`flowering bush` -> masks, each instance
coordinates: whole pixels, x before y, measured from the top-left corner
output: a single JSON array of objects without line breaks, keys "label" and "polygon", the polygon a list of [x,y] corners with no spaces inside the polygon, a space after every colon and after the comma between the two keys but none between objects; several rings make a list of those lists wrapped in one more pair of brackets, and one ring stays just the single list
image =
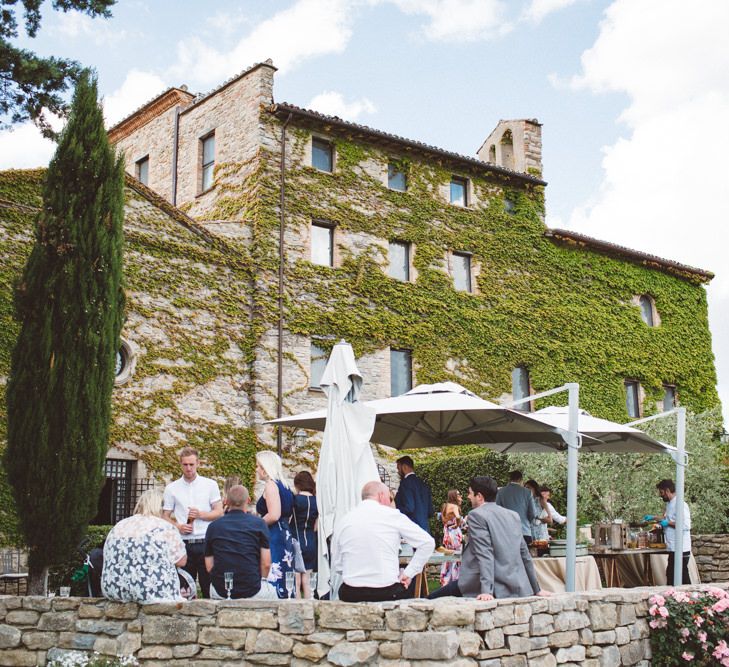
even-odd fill
[{"label": "flowering bush", "polygon": [[683,664],[729,667],[729,592],[715,587],[711,587],[697,592],[689,592],[670,590],[663,595],[659,594],[652,596],[649,601],[651,605],[649,609],[652,651],[652,664],[657,667],[672,667]]}]

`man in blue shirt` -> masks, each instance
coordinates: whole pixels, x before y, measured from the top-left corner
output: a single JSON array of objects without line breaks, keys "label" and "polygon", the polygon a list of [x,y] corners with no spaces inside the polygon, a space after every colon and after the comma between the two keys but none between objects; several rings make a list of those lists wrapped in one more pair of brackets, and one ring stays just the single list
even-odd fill
[{"label": "man in blue shirt", "polygon": [[532,522],[536,515],[536,511],[531,492],[523,486],[523,476],[521,471],[515,470],[510,473],[509,478],[509,483],[505,486],[499,489],[496,498],[496,503],[500,506],[518,513],[521,523],[521,529],[524,540],[528,545],[532,542],[531,529]]},{"label": "man in blue shirt", "polygon": [[261,518],[244,512],[249,498],[248,490],[240,484],[231,488],[227,496],[229,512],[213,522],[208,526],[205,541],[205,566],[211,577],[210,598],[215,599],[223,599],[228,596],[225,587],[225,573],[233,573],[232,598],[278,599],[276,589],[267,579],[271,565],[271,559],[268,528]]},{"label": "man in blue shirt", "polygon": [[404,514],[429,534],[429,518],[434,515],[431,490],[420,478],[415,475],[413,459],[409,456],[403,456],[396,461],[397,469],[401,482],[395,498],[396,507]]}]

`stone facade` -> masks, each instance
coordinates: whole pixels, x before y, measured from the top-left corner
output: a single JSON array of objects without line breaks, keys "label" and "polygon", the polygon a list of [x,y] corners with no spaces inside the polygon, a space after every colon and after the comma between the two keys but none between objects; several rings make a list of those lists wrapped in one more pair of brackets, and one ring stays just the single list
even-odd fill
[{"label": "stone facade", "polygon": [[0,597],[0,665],[38,665],[72,651],[97,652],[107,655],[134,655],[143,665],[289,665],[300,667],[315,665],[388,665],[406,667],[456,666],[461,667],[555,667],[559,665],[579,665],[583,667],[616,667],[620,665],[650,665],[650,650],[647,600],[656,589],[613,589],[600,592],[485,602],[466,599],[416,600],[393,603],[363,604],[304,601],[259,602],[249,601],[203,601],[147,605],[78,598]]},{"label": "stone facade", "polygon": [[729,582],[729,534],[715,534],[713,535],[692,535],[692,551],[695,557],[702,583],[718,582]]},{"label": "stone facade", "polygon": [[513,170],[542,175],[542,148],[541,125],[535,118],[526,120],[501,120],[479,149],[477,153],[480,159]]}]

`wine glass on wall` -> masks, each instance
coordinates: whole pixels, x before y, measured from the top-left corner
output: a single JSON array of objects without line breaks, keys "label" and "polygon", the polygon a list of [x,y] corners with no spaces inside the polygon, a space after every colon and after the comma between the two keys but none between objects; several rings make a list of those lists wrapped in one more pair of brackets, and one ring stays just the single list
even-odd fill
[{"label": "wine glass on wall", "polygon": [[295,579],[295,574],[292,570],[285,573],[285,584],[288,595],[288,597],[292,597],[293,595]]},{"label": "wine glass on wall", "polygon": [[231,599],[231,593],[233,588],[233,584],[234,572],[224,572],[224,583],[228,601]]}]

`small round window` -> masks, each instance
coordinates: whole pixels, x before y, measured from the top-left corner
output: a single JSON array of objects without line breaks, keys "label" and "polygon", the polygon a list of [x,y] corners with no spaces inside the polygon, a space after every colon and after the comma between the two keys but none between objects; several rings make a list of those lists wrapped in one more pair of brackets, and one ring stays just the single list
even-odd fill
[{"label": "small round window", "polygon": [[136,355],[134,349],[126,340],[122,339],[120,347],[116,354],[115,371],[115,385],[120,385],[126,383],[130,378],[134,370],[136,363]]}]

